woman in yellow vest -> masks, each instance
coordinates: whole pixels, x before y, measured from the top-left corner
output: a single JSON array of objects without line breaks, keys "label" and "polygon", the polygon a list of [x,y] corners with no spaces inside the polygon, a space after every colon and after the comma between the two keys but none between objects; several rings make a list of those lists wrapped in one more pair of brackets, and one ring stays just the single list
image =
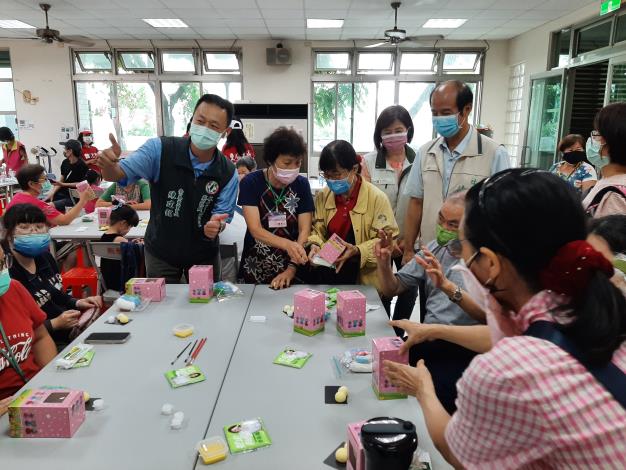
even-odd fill
[{"label": "woman in yellow vest", "polygon": [[[379,230],[384,230],[395,238],[399,232],[390,203],[386,195],[372,184],[364,180],[360,175],[361,161],[351,144],[342,140],[337,140],[328,144],[321,152],[319,167],[328,186],[316,194],[312,234],[308,237],[309,259],[312,265],[310,282],[328,284],[363,284],[378,287],[376,272],[377,261],[374,252]],[[323,245],[333,235],[339,236],[344,242],[345,249],[332,268],[320,266],[317,257]]]}]

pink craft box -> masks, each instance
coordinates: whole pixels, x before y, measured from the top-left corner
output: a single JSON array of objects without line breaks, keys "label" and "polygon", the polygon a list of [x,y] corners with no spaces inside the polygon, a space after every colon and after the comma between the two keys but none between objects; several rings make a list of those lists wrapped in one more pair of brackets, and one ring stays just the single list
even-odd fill
[{"label": "pink craft box", "polygon": [[82,391],[74,390],[49,388],[51,389],[26,389],[9,405],[9,433],[11,437],[38,438],[68,438],[73,436],[85,419],[85,412],[84,395]]},{"label": "pink craft box", "polygon": [[164,278],[132,278],[126,282],[126,294],[133,295],[137,295],[143,298],[149,298],[151,301],[156,302],[162,301],[166,296],[166,284]]},{"label": "pink craft box", "polygon": [[100,207],[96,208],[96,210],[97,215],[98,219],[98,226],[101,227],[108,226],[110,221],[110,216],[112,209],[112,207]]},{"label": "pink craft box", "polygon": [[345,250],[345,246],[344,242],[340,237],[335,234],[333,234],[328,241],[324,243],[317,255],[332,266]]},{"label": "pink craft box", "polygon": [[90,187],[89,183],[86,181],[81,181],[76,184],[76,188],[79,193],[82,193],[88,190]]},{"label": "pink craft box", "polygon": [[364,336],[366,329],[366,297],[358,290],[340,291],[337,295],[337,322],[336,326],[339,333],[344,337],[349,337]]},{"label": "pink craft box", "polygon": [[325,293],[311,289],[304,289],[294,294],[294,331],[309,336],[313,336],[323,331],[325,327],[325,321],[324,317],[326,308],[325,303]]},{"label": "pink craft box", "polygon": [[348,455],[348,460],[346,466],[347,470],[365,470],[365,459],[364,450],[361,441],[360,434],[362,426],[367,422],[365,421],[361,421],[356,423],[348,424],[347,431]]},{"label": "pink craft box", "polygon": [[195,265],[189,269],[188,277],[189,281],[189,301],[193,303],[204,303],[209,302],[213,294],[213,285],[214,281],[213,272],[213,266],[209,265]]},{"label": "pink craft box", "polygon": [[373,357],[372,386],[379,400],[407,398],[407,395],[400,392],[398,388],[391,384],[385,375],[383,369],[383,361],[387,360],[403,364],[408,364],[408,352],[400,354],[399,349],[403,342],[399,337],[389,337],[375,338],[372,342],[372,359]]}]

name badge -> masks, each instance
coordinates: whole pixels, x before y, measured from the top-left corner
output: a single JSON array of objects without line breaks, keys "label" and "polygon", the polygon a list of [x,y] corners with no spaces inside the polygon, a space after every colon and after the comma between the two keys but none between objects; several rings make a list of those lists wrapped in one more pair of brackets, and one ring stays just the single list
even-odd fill
[{"label": "name badge", "polygon": [[281,213],[274,212],[269,214],[268,219],[268,224],[269,228],[282,228],[287,226],[286,213]]}]

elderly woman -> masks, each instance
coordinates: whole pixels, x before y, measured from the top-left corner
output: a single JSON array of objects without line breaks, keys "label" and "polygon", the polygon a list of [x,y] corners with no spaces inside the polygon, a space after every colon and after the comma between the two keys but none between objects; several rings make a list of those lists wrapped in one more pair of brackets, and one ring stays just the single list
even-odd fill
[{"label": "elderly woman", "polygon": [[[337,140],[328,144],[320,154],[319,167],[328,186],[317,193],[315,200],[315,212],[312,232],[308,239],[309,257],[312,268],[310,274],[312,283],[331,284],[363,284],[375,286],[381,292],[376,272],[377,260],[373,249],[378,239],[378,231],[383,230],[396,239],[399,232],[389,200],[382,191],[362,178],[360,174],[361,162],[351,144],[342,140]],[[343,241],[343,251],[332,268],[317,266],[316,257],[322,246],[333,235],[338,235]]]},{"label": "elderly woman", "polygon": [[549,170],[569,183],[573,187],[581,194],[585,194],[597,183],[597,173],[593,166],[586,161],[585,142],[584,138],[578,134],[571,134],[564,137],[560,142],[558,148],[562,155],[562,160],[554,164]]},{"label": "elderly woman", "polygon": [[450,417],[438,401],[430,375],[423,360],[414,368],[384,361],[389,379],[417,397],[433,441],[444,457],[455,467],[473,469],[568,468],[626,467],[626,394],[624,385],[626,366],[626,299],[610,280],[614,270],[610,262],[586,241],[586,218],[576,193],[555,175],[535,170],[515,169],[501,172],[471,188],[467,194],[464,226],[460,237],[463,241],[462,256],[469,270],[466,274],[492,293],[502,308],[491,313],[506,336],[495,341],[491,350],[475,358],[458,382],[457,412]]}]

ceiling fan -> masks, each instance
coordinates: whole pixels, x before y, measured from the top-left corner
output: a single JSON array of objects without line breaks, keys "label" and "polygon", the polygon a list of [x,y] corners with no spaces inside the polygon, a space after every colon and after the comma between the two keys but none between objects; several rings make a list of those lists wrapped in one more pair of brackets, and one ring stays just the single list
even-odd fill
[{"label": "ceiling fan", "polygon": [[428,41],[436,41],[444,38],[444,35],[430,35],[407,37],[406,30],[397,28],[398,9],[401,5],[401,2],[392,2],[391,5],[394,11],[394,25],[393,29],[389,29],[384,32],[385,39],[380,42],[366,46],[366,48],[373,48],[385,45],[397,46],[401,43],[405,42]]},{"label": "ceiling fan", "polygon": [[38,6],[44,11],[45,17],[45,28],[40,28],[36,29],[35,33],[38,38],[45,43],[50,44],[54,42],[83,47],[92,47],[95,43],[85,36],[61,36],[59,31],[49,27],[48,18],[48,12],[51,8],[51,4],[42,3]]}]

